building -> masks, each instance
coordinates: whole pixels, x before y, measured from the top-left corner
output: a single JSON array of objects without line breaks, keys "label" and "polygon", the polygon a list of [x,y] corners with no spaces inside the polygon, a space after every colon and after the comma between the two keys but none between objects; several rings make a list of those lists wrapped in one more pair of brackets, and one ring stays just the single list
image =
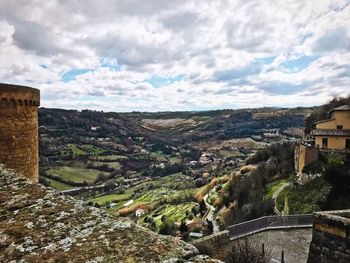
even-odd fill
[{"label": "building", "polygon": [[324,120],[314,123],[316,124],[316,128],[312,133],[315,139],[315,145],[322,151],[329,151],[343,153],[350,153],[350,105],[344,105],[331,110],[331,119]]},{"label": "building", "polygon": [[343,155],[344,158],[349,159],[350,155],[350,105],[344,105],[339,107],[338,107],[331,110],[331,118],[324,120],[315,123],[316,127],[311,133],[304,136],[304,140],[296,147],[295,154],[295,170],[299,176],[301,175],[304,167],[313,162],[318,160],[320,154],[336,153]]},{"label": "building", "polygon": [[38,166],[39,157],[38,146],[38,107],[40,103],[40,91],[29,87],[14,85],[0,83],[0,163],[4,164],[6,168],[13,169],[19,174],[24,176],[34,181],[39,181]]},{"label": "building", "polygon": [[144,209],[140,209],[140,208],[135,211],[135,216],[138,217],[143,217],[141,216],[145,215],[145,210]]},{"label": "building", "polygon": [[312,144],[310,144],[306,142],[303,142],[296,146],[295,151],[294,158],[295,170],[299,176],[302,172],[305,165],[306,165],[318,160],[318,149]]}]

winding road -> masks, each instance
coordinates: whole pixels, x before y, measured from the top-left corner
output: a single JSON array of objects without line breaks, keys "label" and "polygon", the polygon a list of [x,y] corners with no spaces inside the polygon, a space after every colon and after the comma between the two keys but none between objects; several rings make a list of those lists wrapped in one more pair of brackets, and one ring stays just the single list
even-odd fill
[{"label": "winding road", "polygon": [[283,190],[287,187],[291,186],[293,184],[289,182],[287,183],[286,183],[280,186],[273,194],[272,198],[274,201],[275,206],[274,208],[274,212],[278,215],[282,215],[282,211],[281,213],[277,208],[277,199],[282,190]]},{"label": "winding road", "polygon": [[215,207],[214,207],[207,202],[207,200],[210,194],[214,191],[215,191],[215,188],[214,188],[208,192],[203,198],[203,199],[208,210],[207,211],[203,217],[203,220],[210,220],[213,224],[213,233],[219,232],[220,230],[220,228],[216,218],[215,211]]}]

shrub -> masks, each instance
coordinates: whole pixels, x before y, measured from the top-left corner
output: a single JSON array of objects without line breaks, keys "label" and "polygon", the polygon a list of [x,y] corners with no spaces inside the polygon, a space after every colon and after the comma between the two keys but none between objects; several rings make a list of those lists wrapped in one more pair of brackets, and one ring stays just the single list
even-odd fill
[{"label": "shrub", "polygon": [[214,246],[211,244],[205,243],[203,242],[196,244],[196,246],[201,254],[206,254],[213,258],[218,259],[224,262],[229,263],[265,263],[270,262],[271,258],[271,250],[265,246],[264,252],[262,248],[262,244],[259,239],[253,239],[251,238],[249,239],[235,241],[229,244],[226,244],[220,241]]}]

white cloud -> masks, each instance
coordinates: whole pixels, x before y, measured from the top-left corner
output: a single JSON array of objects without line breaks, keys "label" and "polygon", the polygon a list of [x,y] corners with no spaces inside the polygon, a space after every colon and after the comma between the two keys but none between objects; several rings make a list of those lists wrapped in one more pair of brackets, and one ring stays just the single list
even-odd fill
[{"label": "white cloud", "polygon": [[[220,1],[180,0],[165,1],[161,0],[138,1],[106,0],[102,2],[89,0],[83,2],[76,0],[62,1],[24,0],[12,1],[0,0],[0,81],[22,84],[42,88],[42,105],[47,107],[88,108],[123,111],[134,110],[180,110],[277,105],[311,105],[323,103],[333,95],[346,95],[350,82],[350,45],[350,11],[349,0],[336,0],[241,1],[225,0]],[[316,57],[301,67],[285,70],[281,65],[305,56]],[[61,78],[66,74],[80,69],[89,70],[66,81]],[[152,82],[152,78],[165,79],[159,88]]]}]

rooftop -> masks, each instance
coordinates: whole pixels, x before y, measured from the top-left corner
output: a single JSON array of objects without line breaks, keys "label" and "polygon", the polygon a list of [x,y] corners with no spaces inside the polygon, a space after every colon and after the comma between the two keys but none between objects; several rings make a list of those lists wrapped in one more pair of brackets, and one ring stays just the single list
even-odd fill
[{"label": "rooftop", "polygon": [[141,227],[126,219],[114,218],[108,215],[105,210],[86,205],[82,202],[59,193],[51,188],[47,188],[39,184],[27,181],[25,178],[19,177],[12,171],[6,170],[0,167],[0,262],[10,261],[17,262],[40,262],[48,260],[52,262],[159,262],[202,262],[219,262],[204,256],[198,255],[198,251],[194,246],[171,237],[158,235],[151,231]]},{"label": "rooftop", "polygon": [[331,110],[331,112],[334,111],[350,111],[350,105],[343,105],[341,106],[340,106]]},{"label": "rooftop", "polygon": [[329,129],[314,129],[316,130],[312,131],[312,135],[317,136],[350,136],[350,130],[343,129],[339,130]]}]

